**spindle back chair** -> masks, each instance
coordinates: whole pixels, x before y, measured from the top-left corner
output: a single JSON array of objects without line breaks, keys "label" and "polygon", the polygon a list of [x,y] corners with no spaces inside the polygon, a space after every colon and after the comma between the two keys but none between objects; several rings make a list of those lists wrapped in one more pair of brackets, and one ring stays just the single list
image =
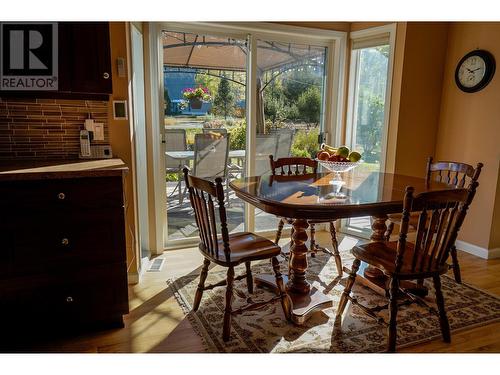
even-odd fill
[{"label": "spindle back chair", "polygon": [[[230,337],[231,316],[252,309],[259,308],[270,302],[280,300],[286,319],[291,320],[291,301],[286,291],[280,270],[280,266],[276,257],[280,254],[281,248],[266,238],[247,232],[229,233],[224,198],[224,190],[221,177],[217,177],[214,182],[209,180],[190,175],[189,170],[185,167],[184,176],[200,237],[199,249],[204,258],[204,263],[201,271],[199,284],[195,296],[193,306],[194,311],[198,310],[204,291],[219,286],[226,286],[226,300],[223,329],[223,340],[228,341]],[[251,262],[262,259],[271,259],[279,292],[279,295],[267,301],[254,303],[233,311],[231,307],[233,295],[233,281],[246,278],[248,292],[253,294],[253,280],[251,270]],[[228,268],[226,280],[207,286],[205,284],[211,262]],[[240,264],[245,264],[246,270],[245,274],[235,277],[234,268]]]},{"label": "spindle back chair", "polygon": [[[426,179],[427,183],[433,181],[445,183],[457,187],[462,188],[468,183],[478,180],[480,174],[483,166],[483,163],[478,163],[475,168],[469,164],[451,161],[441,161],[433,162],[433,158],[429,157],[427,161],[426,172]],[[460,283],[462,280],[456,247],[454,245],[451,250],[452,262],[451,267],[453,269],[455,280]],[[389,222],[385,235],[386,240],[389,241],[395,225],[401,225],[401,214],[396,214],[388,216]],[[418,222],[418,213],[412,213],[408,224],[411,229],[416,229]]]},{"label": "spindle back chair", "polygon": [[[449,268],[447,261],[467,212],[475,194],[478,182],[473,180],[467,189],[461,188],[447,190],[426,192],[413,196],[414,190],[412,186],[406,188],[403,207],[401,227],[398,242],[375,242],[353,247],[352,252],[355,258],[350,275],[340,301],[337,313],[337,318],[341,317],[346,306],[348,299],[360,306],[364,312],[382,322],[384,321],[375,314],[380,308],[369,308],[360,304],[356,299],[351,297],[350,293],[356,279],[356,274],[362,261],[383,271],[389,278],[389,291],[390,301],[388,306],[389,310],[388,337],[388,351],[395,352],[396,344],[396,319],[399,294],[402,292],[424,304],[426,303],[407,291],[400,288],[400,280],[423,280],[428,277],[433,279],[442,335],[445,342],[450,342],[450,331],[441,288],[440,275],[446,273]],[[407,242],[410,215],[412,211],[419,211],[416,238],[414,243]]]},{"label": "spindle back chair", "polygon": [[[310,230],[310,246],[311,256],[315,256],[316,252],[321,251],[333,255],[335,260],[338,274],[337,276],[342,276],[342,264],[340,254],[338,248],[338,243],[336,235],[335,221],[329,221],[311,220],[308,221]],[[290,157],[274,160],[273,155],[269,155],[271,172],[274,176],[279,175],[283,176],[292,175],[303,175],[311,173],[317,173],[318,166],[318,162],[313,159],[302,157]],[[322,224],[328,222],[330,231],[332,246],[332,251],[317,244],[315,240],[315,224]],[[275,239],[275,244],[280,240],[285,223],[291,224],[293,220],[289,218],[280,218]]]}]

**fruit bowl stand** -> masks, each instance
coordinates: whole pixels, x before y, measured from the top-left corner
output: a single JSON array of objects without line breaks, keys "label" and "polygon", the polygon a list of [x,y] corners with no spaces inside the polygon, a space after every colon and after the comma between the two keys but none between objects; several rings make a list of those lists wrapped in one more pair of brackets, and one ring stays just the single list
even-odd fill
[{"label": "fruit bowl stand", "polygon": [[334,177],[329,183],[335,187],[335,189],[332,195],[338,198],[342,198],[346,195],[340,192],[342,187],[345,183],[342,178],[341,173],[349,171],[353,169],[359,165],[362,161],[354,162],[337,162],[322,160],[316,158],[315,160],[322,166],[326,169],[330,171],[335,173]]}]

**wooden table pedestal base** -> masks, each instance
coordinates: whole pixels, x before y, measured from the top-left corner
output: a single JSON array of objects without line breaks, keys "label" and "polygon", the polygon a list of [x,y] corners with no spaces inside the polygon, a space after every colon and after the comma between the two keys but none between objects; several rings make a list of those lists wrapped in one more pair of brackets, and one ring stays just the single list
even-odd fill
[{"label": "wooden table pedestal base", "polygon": [[[292,320],[296,325],[301,325],[316,311],[322,310],[333,306],[332,298],[324,294],[312,286],[310,292],[307,294],[301,294],[288,291],[288,293],[292,300]],[[275,293],[279,293],[277,288],[274,275],[259,275],[254,277],[254,283],[258,286],[271,288]],[[286,285],[288,282],[288,277],[283,274],[283,280]]]}]

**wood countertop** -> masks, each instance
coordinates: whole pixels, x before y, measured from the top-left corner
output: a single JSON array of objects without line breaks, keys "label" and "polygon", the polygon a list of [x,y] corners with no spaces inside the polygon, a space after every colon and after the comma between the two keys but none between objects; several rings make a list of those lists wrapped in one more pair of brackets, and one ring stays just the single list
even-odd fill
[{"label": "wood countertop", "polygon": [[112,176],[120,176],[129,169],[126,165],[120,158],[113,158],[111,159],[85,160],[80,159],[72,160],[0,160],[0,181],[19,180],[57,179],[64,178],[95,177]]}]

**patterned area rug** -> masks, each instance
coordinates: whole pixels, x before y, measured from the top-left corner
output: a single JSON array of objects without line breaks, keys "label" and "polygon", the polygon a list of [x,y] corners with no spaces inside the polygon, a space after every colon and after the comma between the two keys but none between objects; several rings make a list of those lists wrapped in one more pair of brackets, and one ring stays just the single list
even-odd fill
[{"label": "patterned area rug", "polygon": [[[264,308],[233,316],[230,342],[222,342],[222,329],[225,287],[219,287],[205,292],[199,309],[195,314],[191,309],[198,280],[198,276],[186,276],[168,282],[194,329],[201,337],[207,352],[356,352],[384,352],[386,347],[386,328],[365,315],[358,307],[348,303],[341,325],[334,326],[334,316],[346,278],[335,281],[337,274],[333,258],[319,253],[316,258],[308,257],[309,265],[308,278],[312,285],[330,295],[333,300],[333,307],[316,313],[302,326],[297,326],[287,322],[284,318],[280,302],[269,304]],[[500,298],[465,284],[458,284],[451,278],[442,276],[442,286],[453,338],[453,332],[491,323],[500,320]],[[438,317],[416,303],[398,308],[398,332],[397,347],[401,348],[441,337]],[[358,301],[368,306],[384,305],[388,300],[356,282],[353,292]],[[245,279],[235,282],[233,310],[247,304],[246,298],[247,294]],[[268,300],[273,294],[269,290],[257,287],[251,297],[252,302]],[[218,268],[209,272],[207,283],[213,283],[225,278],[225,270]],[[254,274],[273,273],[267,261],[251,266]],[[430,282],[430,292],[427,298],[429,305],[434,306],[434,293]],[[343,253],[344,264],[350,264],[352,260],[349,253]],[[388,322],[387,310],[383,310],[380,314]],[[244,274],[244,267],[238,268],[235,275]]]}]

